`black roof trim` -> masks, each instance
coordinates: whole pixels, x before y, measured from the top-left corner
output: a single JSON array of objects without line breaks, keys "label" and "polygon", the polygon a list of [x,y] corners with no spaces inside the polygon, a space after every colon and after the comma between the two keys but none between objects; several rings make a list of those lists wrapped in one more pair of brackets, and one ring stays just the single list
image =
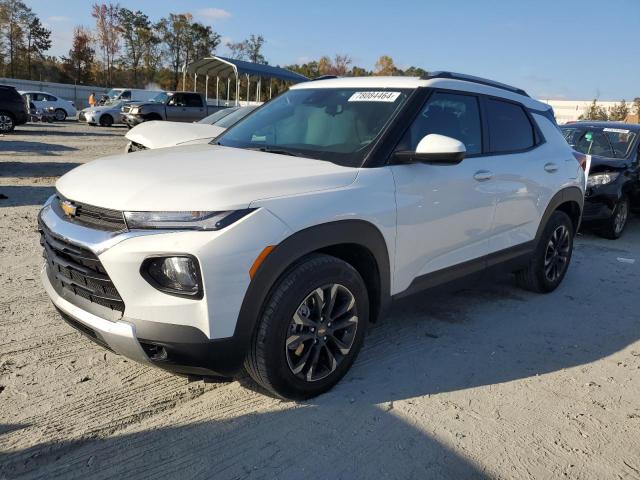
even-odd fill
[{"label": "black roof trim", "polygon": [[427,75],[420,78],[426,80],[438,78],[451,79],[471,82],[497,88],[519,94],[528,97],[530,96],[523,90],[503,83],[480,77],[465,74],[446,71],[434,71],[436,72],[431,72]]},{"label": "black roof trim", "polygon": [[339,77],[336,75],[321,75],[313,78],[312,81],[322,80],[331,79],[335,79]]}]

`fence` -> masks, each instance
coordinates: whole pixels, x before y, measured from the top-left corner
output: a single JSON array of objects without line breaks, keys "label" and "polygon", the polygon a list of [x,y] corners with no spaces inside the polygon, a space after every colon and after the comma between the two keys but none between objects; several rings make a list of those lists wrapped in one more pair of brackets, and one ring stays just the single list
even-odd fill
[{"label": "fence", "polygon": [[91,93],[95,92],[98,98],[109,90],[103,87],[45,82],[8,78],[0,78],[0,84],[10,85],[21,91],[44,91],[60,97],[74,102],[78,110],[88,106],[88,98]]}]

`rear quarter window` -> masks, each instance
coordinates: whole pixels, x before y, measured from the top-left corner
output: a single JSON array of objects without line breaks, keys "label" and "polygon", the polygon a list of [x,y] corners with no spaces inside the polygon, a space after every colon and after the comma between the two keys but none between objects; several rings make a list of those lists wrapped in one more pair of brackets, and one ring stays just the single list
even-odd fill
[{"label": "rear quarter window", "polygon": [[522,107],[516,104],[494,99],[487,99],[487,115],[489,126],[489,136],[490,150],[495,153],[504,153],[529,149],[535,145],[535,135],[533,126],[529,118]]}]

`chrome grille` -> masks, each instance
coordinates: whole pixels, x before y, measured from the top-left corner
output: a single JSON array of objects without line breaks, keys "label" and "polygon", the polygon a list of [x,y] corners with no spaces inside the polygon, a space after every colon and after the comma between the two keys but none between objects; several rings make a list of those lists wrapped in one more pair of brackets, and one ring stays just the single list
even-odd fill
[{"label": "chrome grille", "polygon": [[[71,222],[83,225],[92,228],[109,231],[121,231],[127,229],[123,213],[117,210],[113,210],[72,201],[65,199],[57,194],[52,203],[53,208],[59,216]],[[62,207],[62,202],[69,202],[75,209],[75,215],[66,215]]]}]

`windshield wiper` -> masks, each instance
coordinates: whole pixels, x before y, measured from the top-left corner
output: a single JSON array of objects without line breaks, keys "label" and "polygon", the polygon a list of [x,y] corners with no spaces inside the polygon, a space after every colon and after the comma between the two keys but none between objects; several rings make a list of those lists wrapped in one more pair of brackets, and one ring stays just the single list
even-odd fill
[{"label": "windshield wiper", "polygon": [[300,155],[294,153],[287,150],[270,148],[268,147],[257,147],[255,148],[248,148],[251,150],[261,151],[261,152],[277,154],[286,155],[297,157]]}]

